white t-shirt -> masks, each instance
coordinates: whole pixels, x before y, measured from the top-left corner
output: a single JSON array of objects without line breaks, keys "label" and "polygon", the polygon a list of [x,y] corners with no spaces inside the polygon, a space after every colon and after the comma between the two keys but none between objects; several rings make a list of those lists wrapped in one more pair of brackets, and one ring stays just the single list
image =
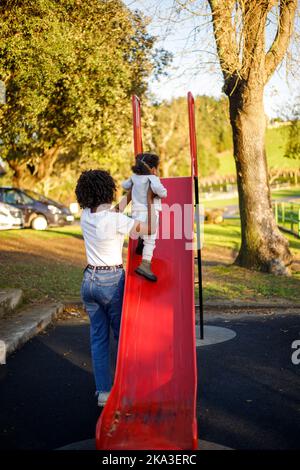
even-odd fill
[{"label": "white t-shirt", "polygon": [[95,266],[112,266],[122,264],[122,251],[124,240],[124,236],[130,232],[134,225],[135,220],[120,213],[108,210],[103,210],[98,212],[92,213],[89,208],[85,208],[82,213],[80,222],[84,239],[87,259],[88,264]]}]

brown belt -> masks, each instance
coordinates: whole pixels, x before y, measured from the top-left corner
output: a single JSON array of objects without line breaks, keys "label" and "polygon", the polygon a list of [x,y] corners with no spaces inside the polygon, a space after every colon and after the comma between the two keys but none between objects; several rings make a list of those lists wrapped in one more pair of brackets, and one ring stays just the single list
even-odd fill
[{"label": "brown belt", "polygon": [[100,270],[113,270],[117,268],[123,268],[123,264],[112,266],[93,266],[89,264],[88,264],[86,268],[92,269],[97,271]]}]

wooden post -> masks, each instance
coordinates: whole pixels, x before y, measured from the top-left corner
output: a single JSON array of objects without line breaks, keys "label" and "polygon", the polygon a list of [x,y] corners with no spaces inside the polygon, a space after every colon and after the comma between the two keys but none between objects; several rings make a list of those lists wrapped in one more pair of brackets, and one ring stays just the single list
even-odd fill
[{"label": "wooden post", "polygon": [[279,220],[278,219],[278,205],[277,201],[275,201],[274,206],[275,212],[275,216],[276,224],[278,225]]},{"label": "wooden post", "polygon": [[285,222],[285,203],[283,202],[281,203],[282,211],[282,223],[284,226]]}]

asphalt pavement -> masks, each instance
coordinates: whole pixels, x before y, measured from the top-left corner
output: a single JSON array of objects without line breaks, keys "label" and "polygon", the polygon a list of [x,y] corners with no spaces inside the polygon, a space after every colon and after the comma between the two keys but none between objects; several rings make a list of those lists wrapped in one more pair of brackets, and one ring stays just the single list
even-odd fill
[{"label": "asphalt pavement", "polygon": [[[264,315],[260,313],[241,317],[224,317],[211,320],[208,324],[231,328],[237,333],[236,337],[226,342],[197,348],[198,370],[198,404],[197,409],[199,438],[235,449],[300,449],[300,366],[292,363],[292,342],[300,338],[300,316],[296,314],[282,315]],[[0,366],[0,449],[54,449],[79,441],[93,438],[96,422],[100,411],[96,404],[89,348],[89,328],[85,319],[62,319],[27,343],[18,351],[8,358],[7,364]]]}]

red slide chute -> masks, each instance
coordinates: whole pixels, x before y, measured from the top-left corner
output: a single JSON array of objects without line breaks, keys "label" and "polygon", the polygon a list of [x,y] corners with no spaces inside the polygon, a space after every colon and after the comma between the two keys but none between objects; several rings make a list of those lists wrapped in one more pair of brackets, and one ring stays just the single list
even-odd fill
[{"label": "red slide chute", "polygon": [[[130,240],[129,245],[120,339],[114,384],[107,403],[98,421],[96,431],[96,449],[119,450],[180,450],[197,449],[196,392],[196,377],[195,313],[194,296],[194,253],[192,246],[194,217],[193,204],[193,181],[192,177],[164,178],[163,182],[169,194],[164,202],[160,220],[160,232],[152,264],[153,271],[158,277],[157,283],[152,283],[137,275],[134,271],[140,261],[140,257],[135,254],[136,240]],[[133,97],[135,152],[139,153],[142,148],[139,99]],[[162,233],[168,225],[170,236],[166,239]]]}]

